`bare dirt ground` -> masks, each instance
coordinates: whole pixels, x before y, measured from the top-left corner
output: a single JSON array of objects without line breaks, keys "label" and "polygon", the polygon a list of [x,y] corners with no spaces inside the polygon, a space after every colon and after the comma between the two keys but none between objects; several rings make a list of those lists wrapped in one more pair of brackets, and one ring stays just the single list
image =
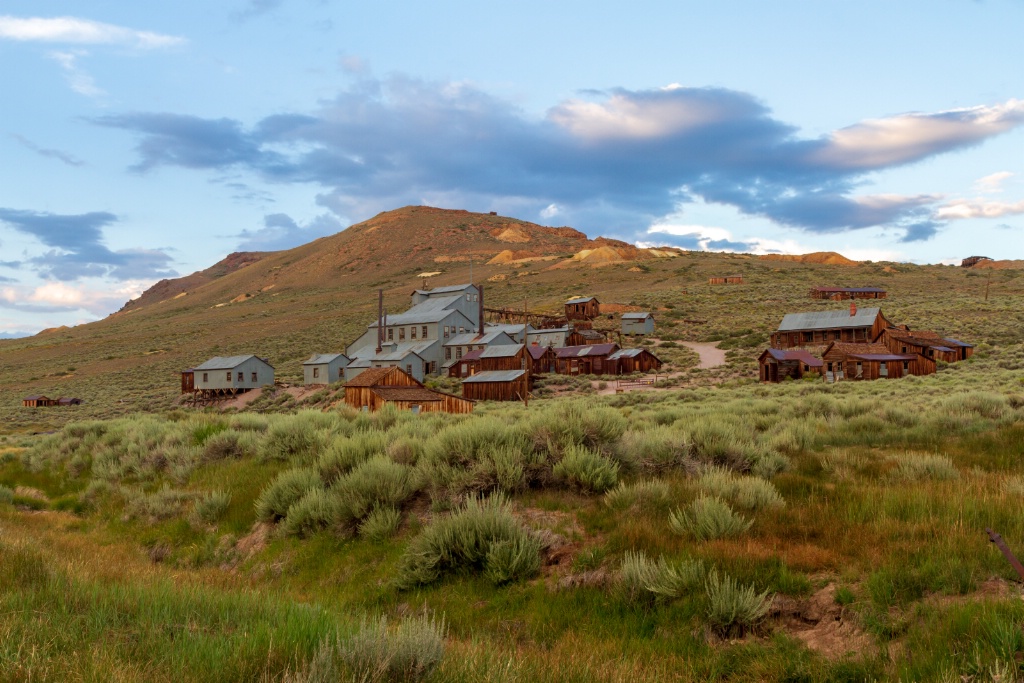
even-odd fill
[{"label": "bare dirt ground", "polygon": [[[709,369],[725,365],[725,351],[718,348],[717,343],[679,342],[699,355],[700,362],[697,368],[704,369]],[[617,381],[613,378],[592,381],[592,385],[599,395],[611,395],[616,393],[620,390],[624,392],[643,391],[657,391],[666,389],[647,385],[617,387]],[[659,380],[682,376],[683,370],[669,373],[644,375],[643,379],[654,379]],[[599,384],[604,381],[607,385],[603,390]]]},{"label": "bare dirt ground", "polygon": [[700,363],[698,367],[701,369],[708,369],[720,366],[726,364],[726,352],[718,348],[717,342],[710,343],[688,342],[679,342],[684,346],[696,352],[700,359]]}]

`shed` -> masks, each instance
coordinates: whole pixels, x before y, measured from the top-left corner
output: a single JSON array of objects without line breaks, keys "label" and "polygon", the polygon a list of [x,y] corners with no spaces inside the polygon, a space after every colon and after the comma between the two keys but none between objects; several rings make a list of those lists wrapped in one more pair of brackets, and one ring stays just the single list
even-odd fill
[{"label": "shed", "polygon": [[742,275],[731,275],[729,276],[718,276],[709,278],[709,284],[715,285],[718,284],[741,284],[745,281]]},{"label": "shed", "polygon": [[209,396],[226,396],[244,392],[274,383],[274,369],[266,360],[250,354],[230,357],[215,357],[194,368],[194,391]]},{"label": "shed", "polygon": [[612,365],[614,374],[629,374],[635,372],[646,373],[659,370],[663,363],[652,353],[646,349],[640,348],[627,348],[616,351],[608,357],[608,362]]},{"label": "shed", "polygon": [[61,397],[56,400],[57,405],[62,406],[67,406],[80,405],[83,403],[82,399],[75,397]]},{"label": "shed", "polygon": [[496,370],[482,371],[462,380],[462,391],[464,397],[475,400],[514,401],[524,400],[528,393],[529,375],[527,370],[519,369],[515,370]]},{"label": "shed", "polygon": [[181,394],[192,393],[195,391],[195,372],[192,367],[181,372]]},{"label": "shed", "polygon": [[844,380],[867,380],[897,378],[907,375],[925,375],[934,373],[936,369],[935,361],[915,353],[893,353],[882,343],[863,343],[831,342],[823,353],[825,380],[829,382]]},{"label": "shed", "polygon": [[618,345],[614,343],[604,343],[591,345],[572,346],[555,349],[557,356],[557,370],[559,374],[575,375],[584,374],[613,374],[615,370],[614,365],[608,362],[608,357],[619,349]]},{"label": "shed", "polygon": [[770,348],[764,351],[759,358],[759,376],[761,382],[778,382],[787,378],[800,379],[811,373],[820,375],[823,367],[823,361],[815,357],[805,350],[799,349],[785,350]]},{"label": "shed", "polygon": [[889,350],[895,353],[917,353],[932,359],[948,362],[955,362],[969,358],[973,351],[973,346],[952,338],[944,338],[932,331],[920,330],[914,331],[897,328],[887,328],[874,340],[885,345]]},{"label": "shed", "polygon": [[849,309],[845,309],[786,314],[776,331],[771,336],[772,348],[783,349],[801,346],[825,345],[832,341],[868,343],[890,325],[879,308],[868,308],[858,309],[856,303],[851,301]]},{"label": "shed", "polygon": [[635,334],[646,335],[653,334],[654,330],[654,316],[649,312],[631,312],[622,314],[621,323],[621,330],[623,334]]},{"label": "shed", "polygon": [[465,398],[425,388],[421,383],[398,367],[365,368],[358,376],[346,382],[344,399],[347,404],[359,410],[377,411],[387,405],[391,405],[401,410],[409,410],[415,412],[433,412],[468,413],[472,411],[473,402]]},{"label": "shed", "polygon": [[56,401],[47,397],[44,395],[31,395],[23,398],[23,407],[50,407],[55,405]]},{"label": "shed", "polygon": [[882,299],[887,297],[887,291],[883,289],[875,287],[858,287],[854,288],[844,287],[815,287],[810,290],[810,297],[816,299],[842,300],[857,299]]},{"label": "shed", "polygon": [[600,302],[594,297],[576,297],[565,302],[565,317],[567,321],[580,320],[594,320],[600,313]]},{"label": "shed", "polygon": [[326,354],[315,354],[303,363],[304,385],[314,385],[328,384],[344,379],[344,371],[350,360],[347,356],[341,353],[330,353]]},{"label": "shed", "polygon": [[528,347],[528,352],[531,358],[531,373],[535,375],[540,374],[555,373],[557,370],[557,355],[553,348],[549,346],[542,346],[537,344],[533,344]]}]

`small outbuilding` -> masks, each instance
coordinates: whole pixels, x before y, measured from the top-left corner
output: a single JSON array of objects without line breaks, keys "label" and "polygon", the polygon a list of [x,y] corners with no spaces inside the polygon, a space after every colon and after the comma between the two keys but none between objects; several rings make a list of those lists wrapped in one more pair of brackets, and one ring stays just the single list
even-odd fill
[{"label": "small outbuilding", "polygon": [[887,297],[887,291],[883,289],[875,287],[861,287],[855,288],[833,287],[816,287],[810,290],[810,297],[816,299],[839,300],[862,299],[883,299]]},{"label": "small outbuilding", "polygon": [[83,403],[82,399],[75,397],[62,397],[57,399],[57,406],[69,406],[80,405]]},{"label": "small outbuilding", "polygon": [[480,357],[484,349],[476,349],[467,353],[457,360],[453,360],[448,368],[450,377],[461,378],[468,377],[480,371],[481,369]]},{"label": "small outbuilding", "polygon": [[531,374],[554,374],[557,370],[557,355],[552,347],[533,344],[528,347],[528,352],[531,359]]},{"label": "small outbuilding", "polygon": [[937,369],[934,361],[915,353],[892,353],[884,344],[874,343],[860,343],[832,342],[823,352],[824,371],[825,381],[832,382],[843,380],[868,380],[897,378],[909,375],[924,375],[933,374]]},{"label": "small outbuilding", "polygon": [[425,412],[468,413],[473,410],[473,400],[426,388],[413,377],[398,367],[366,368],[357,376],[344,385],[344,402],[358,410],[375,411],[389,405],[401,410],[408,410],[416,413]]},{"label": "small outbuilding", "polygon": [[941,360],[945,362],[955,362],[970,358],[973,352],[973,345],[951,338],[944,338],[932,331],[922,330],[913,331],[900,328],[887,328],[877,337],[875,341],[886,345],[889,350],[895,353],[917,353],[934,360]]},{"label": "small outbuilding", "polygon": [[810,374],[820,375],[823,367],[823,361],[815,357],[805,350],[799,349],[792,349],[786,350],[770,348],[763,352],[759,358],[759,377],[761,382],[779,382],[787,378],[801,379]]},{"label": "small outbuilding", "polygon": [[579,297],[568,300],[565,304],[565,318],[569,321],[580,320],[591,321],[598,317],[600,313],[600,302],[594,297]]},{"label": "small outbuilding", "polygon": [[575,375],[586,374],[614,374],[615,370],[613,363],[609,363],[609,356],[618,350],[618,345],[614,343],[604,343],[600,344],[564,347],[554,350],[557,355],[557,374]]},{"label": "small outbuilding", "polygon": [[731,275],[729,276],[718,276],[709,278],[709,284],[713,285],[724,284],[743,284],[744,280],[743,275]]},{"label": "small outbuilding", "polygon": [[56,405],[56,401],[43,395],[30,395],[23,398],[23,407],[50,407]]},{"label": "small outbuilding", "polygon": [[327,354],[315,354],[303,363],[304,385],[323,385],[344,380],[344,370],[351,360],[343,353],[329,353]]},{"label": "small outbuilding", "polygon": [[648,373],[659,370],[663,363],[652,353],[646,349],[640,348],[628,348],[618,350],[608,356],[608,362],[612,365],[612,374],[630,374],[636,372]]},{"label": "small outbuilding", "polygon": [[621,330],[623,334],[630,334],[649,335],[654,333],[654,316],[649,312],[630,312],[622,314],[621,325]]},{"label": "small outbuilding", "polygon": [[479,372],[462,380],[462,389],[463,397],[474,400],[513,401],[521,401],[527,397],[529,388],[529,372],[518,368],[517,370],[487,370]]}]

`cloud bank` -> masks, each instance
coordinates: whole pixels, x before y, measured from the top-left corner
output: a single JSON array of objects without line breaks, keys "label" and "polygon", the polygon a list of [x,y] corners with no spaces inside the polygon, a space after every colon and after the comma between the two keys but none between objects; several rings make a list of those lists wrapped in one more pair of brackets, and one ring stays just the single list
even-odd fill
[{"label": "cloud bank", "polygon": [[747,93],[721,88],[673,87],[649,90],[616,89],[589,93],[557,104],[540,117],[530,117],[510,103],[469,85],[434,84],[398,76],[385,80],[362,80],[315,111],[276,114],[247,127],[235,119],[208,119],[165,112],[136,112],[92,119],[98,125],[130,131],[138,136],[136,171],[145,173],[166,165],[203,170],[244,170],[276,183],[312,183],[323,189],[317,200],[340,217],[364,217],[395,206],[444,198],[466,208],[513,208],[521,214],[554,217],[583,229],[632,238],[660,219],[698,201],[728,205],[742,212],[812,233],[834,233],[878,226],[900,229],[905,242],[930,238],[944,223],[933,212],[938,196],[857,194],[870,174],[974,146],[1024,124],[1024,101],[930,113],[908,113],[856,123],[818,138],[801,138],[796,127],[775,118],[767,106]]},{"label": "cloud bank", "polygon": [[35,42],[86,45],[115,45],[145,49],[165,48],[185,43],[184,38],[128,28],[69,16],[49,18],[37,17],[23,18],[0,14],[0,38],[22,42]]}]

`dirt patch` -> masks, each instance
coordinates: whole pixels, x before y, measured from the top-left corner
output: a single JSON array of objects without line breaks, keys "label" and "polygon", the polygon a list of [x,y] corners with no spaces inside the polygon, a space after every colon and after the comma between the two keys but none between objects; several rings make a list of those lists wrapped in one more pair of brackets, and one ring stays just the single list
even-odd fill
[{"label": "dirt patch", "polygon": [[713,343],[683,342],[679,342],[684,346],[696,352],[700,358],[700,362],[698,366],[701,369],[708,369],[725,365],[726,361],[726,352],[718,348],[717,342]]},{"label": "dirt patch", "polygon": [[531,241],[531,236],[519,227],[509,227],[502,230],[497,230],[491,231],[491,235],[500,241],[510,243],[522,243]]},{"label": "dirt patch", "polygon": [[249,534],[238,539],[228,554],[229,559],[220,567],[225,570],[233,570],[240,564],[246,561],[265,549],[269,538],[274,529],[274,525],[267,522],[255,522]]},{"label": "dirt patch", "polygon": [[14,490],[14,495],[18,497],[25,498],[42,502],[47,502],[48,498],[45,493],[38,489],[25,486],[16,486]]},{"label": "dirt patch", "polygon": [[800,599],[787,596],[775,596],[769,615],[778,628],[801,641],[809,648],[830,659],[838,659],[848,654],[861,655],[872,648],[872,638],[847,618],[846,610],[835,601],[836,584],[829,584],[815,593],[810,598]]},{"label": "dirt patch", "polygon": [[979,584],[976,591],[966,595],[929,595],[926,600],[930,603],[941,606],[961,604],[966,602],[1015,597],[1024,599],[1020,585],[1009,582],[1002,578],[993,576]]},{"label": "dirt patch", "polygon": [[258,398],[262,395],[262,388],[257,388],[238,395],[222,403],[218,404],[222,409],[231,408],[241,409]]}]

